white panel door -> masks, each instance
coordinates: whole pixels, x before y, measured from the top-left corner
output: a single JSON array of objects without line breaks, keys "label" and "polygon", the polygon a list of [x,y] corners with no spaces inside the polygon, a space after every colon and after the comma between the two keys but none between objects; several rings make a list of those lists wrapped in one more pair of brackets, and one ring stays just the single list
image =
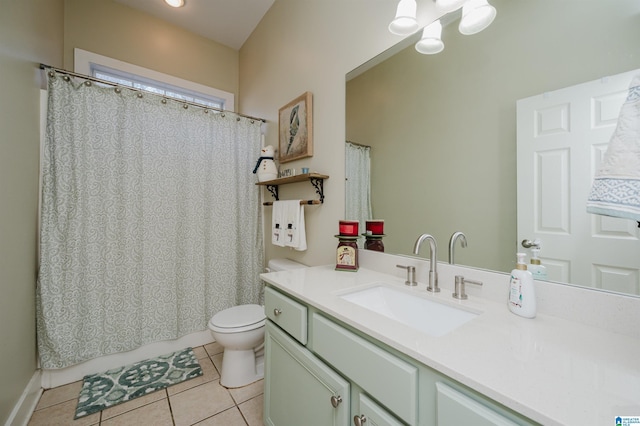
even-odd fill
[{"label": "white panel door", "polygon": [[605,153],[632,78],[640,72],[636,70],[519,100],[517,104],[517,171],[518,251],[527,251],[520,244],[525,239],[538,239],[542,242],[541,261],[547,268],[549,280],[566,282],[632,294],[640,294],[640,232],[635,221],[586,213],[586,203],[594,176]]}]

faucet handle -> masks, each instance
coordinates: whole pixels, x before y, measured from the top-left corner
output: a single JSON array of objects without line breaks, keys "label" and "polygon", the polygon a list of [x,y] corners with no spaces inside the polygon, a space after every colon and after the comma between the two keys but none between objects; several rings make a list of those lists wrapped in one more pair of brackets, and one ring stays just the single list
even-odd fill
[{"label": "faucet handle", "polygon": [[455,275],[455,290],[452,296],[457,299],[464,300],[468,299],[468,295],[465,292],[465,284],[467,283],[482,286],[483,284],[482,282],[473,280],[469,280],[460,275]]},{"label": "faucet handle", "polygon": [[415,279],[415,266],[395,265],[399,268],[406,269],[407,271],[407,277],[405,283],[405,285],[412,286],[416,286],[417,284],[416,280]]}]

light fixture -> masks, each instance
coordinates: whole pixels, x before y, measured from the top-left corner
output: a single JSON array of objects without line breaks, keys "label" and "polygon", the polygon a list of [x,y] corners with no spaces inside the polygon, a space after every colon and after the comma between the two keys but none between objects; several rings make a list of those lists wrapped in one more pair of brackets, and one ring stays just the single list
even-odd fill
[{"label": "light fixture", "polygon": [[393,21],[390,23],[388,28],[391,33],[403,36],[409,35],[415,33],[419,28],[416,16],[417,5],[415,0],[400,0],[397,7],[396,15]]},{"label": "light fixture", "polygon": [[496,9],[489,4],[487,0],[468,0],[463,7],[461,20],[459,26],[460,33],[467,35],[475,34],[487,28],[493,21],[496,15]]},{"label": "light fixture", "polygon": [[468,0],[435,0],[436,6],[440,10],[445,13],[449,13],[454,11],[458,9],[463,6],[463,4]]},{"label": "light fixture", "polygon": [[442,27],[440,20],[437,20],[424,28],[421,39],[416,43],[415,48],[419,53],[426,54],[436,54],[440,52],[444,49],[444,44],[441,39]]},{"label": "light fixture", "polygon": [[[462,7],[462,16],[458,27],[460,32],[465,35],[475,34],[485,29],[493,22],[497,13],[495,8],[489,4],[487,0],[433,0],[437,8],[446,15],[455,11]],[[416,32],[419,27],[416,17],[417,7],[416,0],[400,0],[397,6],[395,19],[389,24],[389,31],[395,35],[407,36]],[[437,20],[424,28],[420,39],[415,45],[415,49],[421,54],[437,54],[445,48],[442,39],[442,21]],[[452,21],[444,17],[446,22]]]},{"label": "light fixture", "polygon": [[169,6],[177,8],[180,7],[184,6],[184,0],[165,0],[165,1]]}]

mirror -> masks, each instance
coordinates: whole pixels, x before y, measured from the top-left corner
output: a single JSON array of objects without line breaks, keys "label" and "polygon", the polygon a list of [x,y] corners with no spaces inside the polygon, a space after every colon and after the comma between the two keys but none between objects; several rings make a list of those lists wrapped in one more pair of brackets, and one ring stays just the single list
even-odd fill
[{"label": "mirror", "polygon": [[[455,258],[457,264],[504,272],[510,271],[515,266],[515,251],[524,251],[517,237],[516,142],[516,101],[525,98],[608,76],[640,68],[640,3],[635,0],[617,0],[613,3],[596,0],[491,0],[498,13],[492,25],[478,34],[467,36],[459,34],[457,17],[443,31],[444,51],[436,55],[423,55],[416,52],[411,43],[383,61],[374,59],[348,75],[346,87],[346,140],[371,146],[371,200],[374,218],[385,220],[385,252],[411,255],[415,239],[424,232],[434,235],[438,242],[438,260],[447,263],[449,238],[454,231],[464,231],[468,241],[467,249],[457,244]],[[544,260],[544,245],[539,256]]]}]

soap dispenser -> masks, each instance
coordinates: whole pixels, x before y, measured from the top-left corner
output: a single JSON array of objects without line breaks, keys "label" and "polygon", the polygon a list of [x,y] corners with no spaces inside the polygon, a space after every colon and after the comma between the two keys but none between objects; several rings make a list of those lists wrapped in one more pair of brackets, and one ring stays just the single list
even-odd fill
[{"label": "soap dispenser", "polygon": [[532,274],[527,270],[527,266],[525,262],[525,253],[517,253],[517,261],[516,268],[512,270],[510,278],[510,286],[508,304],[510,311],[525,318],[534,318],[536,315],[536,300]]},{"label": "soap dispenser", "polygon": [[540,260],[538,256],[539,256],[540,248],[538,247],[534,247],[531,249],[532,255],[528,269],[532,273],[533,279],[540,280],[546,280],[548,279],[546,267],[542,265]]}]

